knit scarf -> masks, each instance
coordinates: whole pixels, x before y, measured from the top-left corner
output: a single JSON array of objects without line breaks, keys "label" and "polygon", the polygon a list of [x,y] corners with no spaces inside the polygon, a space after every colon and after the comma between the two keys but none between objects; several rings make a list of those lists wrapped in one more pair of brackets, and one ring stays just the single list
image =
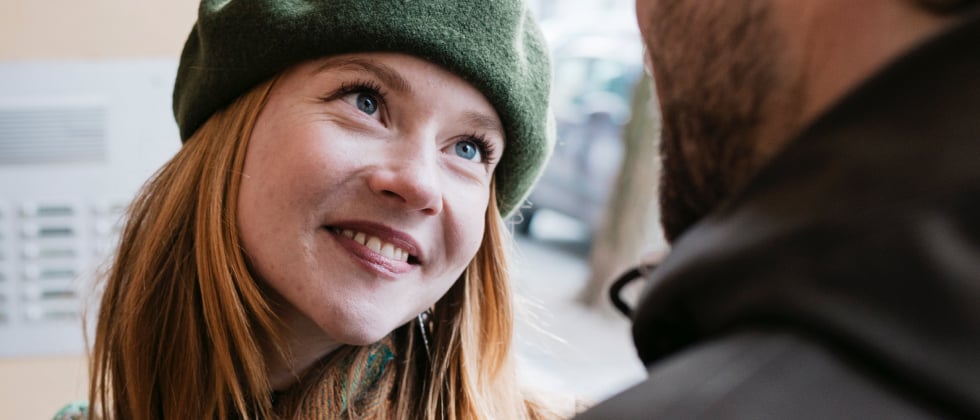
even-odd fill
[{"label": "knit scarf", "polygon": [[344,353],[334,360],[327,360],[314,368],[306,378],[289,389],[276,396],[275,401],[276,410],[283,418],[298,419],[324,419],[371,418],[381,414],[378,410],[385,406],[390,388],[386,379],[385,372],[394,356],[391,346],[386,340],[370,346],[366,354],[350,349],[341,349]]}]

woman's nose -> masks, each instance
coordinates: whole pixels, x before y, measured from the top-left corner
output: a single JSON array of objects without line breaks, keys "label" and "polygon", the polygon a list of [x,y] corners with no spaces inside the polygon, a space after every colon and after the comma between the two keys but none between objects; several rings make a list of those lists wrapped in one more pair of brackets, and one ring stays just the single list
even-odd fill
[{"label": "woman's nose", "polygon": [[396,153],[388,158],[388,162],[381,165],[370,174],[368,183],[372,191],[380,195],[387,200],[391,200],[409,210],[422,212],[428,215],[434,215],[440,213],[443,205],[443,191],[436,158],[423,150],[416,150],[415,152],[401,153]]}]

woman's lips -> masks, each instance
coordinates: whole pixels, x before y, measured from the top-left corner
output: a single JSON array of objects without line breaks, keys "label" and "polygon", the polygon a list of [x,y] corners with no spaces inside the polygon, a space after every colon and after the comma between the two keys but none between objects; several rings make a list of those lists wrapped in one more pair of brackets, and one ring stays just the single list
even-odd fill
[{"label": "woman's lips", "polygon": [[346,222],[324,227],[338,243],[347,250],[363,265],[372,270],[384,275],[389,274],[401,274],[409,272],[421,263],[418,247],[410,236],[385,226],[367,222]]},{"label": "woman's lips", "polygon": [[346,237],[355,241],[373,251],[382,255],[387,258],[402,262],[406,262],[412,257],[410,253],[402,248],[398,245],[384,240],[376,236],[368,235],[362,232],[358,232],[348,229],[335,229],[335,233],[339,233]]}]

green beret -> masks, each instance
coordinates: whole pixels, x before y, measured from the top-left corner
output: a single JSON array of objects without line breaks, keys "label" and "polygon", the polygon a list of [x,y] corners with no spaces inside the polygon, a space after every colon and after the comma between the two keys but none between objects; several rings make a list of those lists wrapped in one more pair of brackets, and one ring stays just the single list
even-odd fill
[{"label": "green beret", "polygon": [[174,90],[173,109],[184,142],[212,115],[252,88],[293,64],[325,56],[361,52],[401,52],[422,58],[448,69],[473,85],[484,94],[500,116],[506,132],[506,148],[496,172],[498,206],[504,216],[519,206],[540,174],[554,144],[554,130],[549,116],[550,64],[546,46],[539,28],[522,0],[392,0],[370,1],[348,0],[202,0],[198,20],[191,32],[182,52]]}]

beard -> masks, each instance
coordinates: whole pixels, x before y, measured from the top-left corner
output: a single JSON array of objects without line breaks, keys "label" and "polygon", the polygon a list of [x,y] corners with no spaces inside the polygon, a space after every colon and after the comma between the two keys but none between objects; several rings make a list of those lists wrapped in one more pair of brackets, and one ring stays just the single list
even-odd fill
[{"label": "beard", "polygon": [[787,123],[800,113],[802,86],[779,79],[780,50],[780,34],[772,24],[769,0],[660,0],[647,15],[645,37],[662,113],[663,128],[661,142],[662,175],[660,189],[661,221],[667,241],[672,243],[682,234],[738,191],[774,151],[773,142],[786,139],[773,137],[773,133],[786,134]]}]

